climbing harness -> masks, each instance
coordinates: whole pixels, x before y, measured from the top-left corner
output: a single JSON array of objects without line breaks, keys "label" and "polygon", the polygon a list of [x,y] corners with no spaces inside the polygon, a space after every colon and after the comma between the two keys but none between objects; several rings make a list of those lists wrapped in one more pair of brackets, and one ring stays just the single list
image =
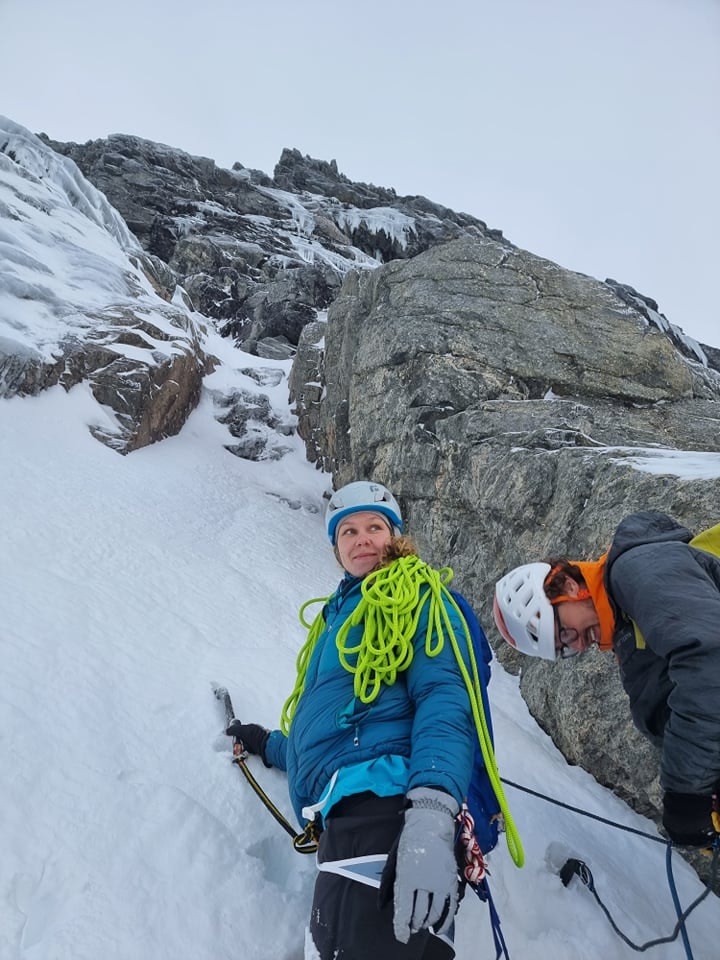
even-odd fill
[{"label": "climbing harness", "polygon": [[480,883],[486,876],[486,864],[481,850],[475,835],[475,822],[466,804],[463,803],[458,818],[459,826],[457,842],[459,842],[463,854],[464,862],[462,869],[463,876],[468,883],[475,885]]},{"label": "climbing harness", "polygon": [[579,859],[569,858],[560,870],[560,878],[566,888],[575,875],[590,890],[614,931],[629,947],[637,952],[643,952],[655,946],[672,942],[680,935],[688,960],[694,960],[685,924],[689,916],[710,893],[717,876],[720,857],[720,836],[717,837],[711,849],[712,858],[709,878],[703,892],[682,912],[672,869],[672,842],[644,831],[621,824],[551,797],[504,778],[503,783],[528,794],[560,807],[613,827],[665,845],[666,849],[666,872],[670,891],[677,917],[676,925],[670,935],[654,939],[641,944],[634,943],[619,928],[597,892],[592,874],[586,863]]},{"label": "climbing harness", "polygon": [[458,826],[456,837],[456,850],[459,854],[458,859],[462,877],[481,900],[488,904],[492,934],[496,951],[495,960],[503,957],[510,960],[508,949],[502,932],[500,919],[493,901],[487,879],[488,872],[483,854],[475,836],[475,823],[466,803],[463,803],[457,818]]},{"label": "climbing harness", "polygon": [[[292,838],[294,849],[300,853],[311,854],[317,852],[318,840],[318,832],[314,821],[309,822],[299,835],[290,823],[272,802],[248,768],[246,762],[248,754],[240,738],[234,735],[233,740],[233,755],[232,762],[236,764],[256,794],[261,800],[266,808],[274,818]],[[215,697],[224,703],[226,725],[226,730],[235,718],[234,708],[228,690],[222,686],[214,689]]]},{"label": "climbing harness", "polygon": [[[505,823],[506,840],[511,857],[519,868],[525,862],[522,845],[503,791],[482,699],[482,691],[468,623],[447,587],[453,576],[451,568],[435,570],[414,554],[396,559],[386,566],[364,578],[361,583],[362,599],[338,631],[336,641],[341,665],[354,676],[354,694],[364,703],[370,703],[378,696],[383,684],[392,685],[400,673],[408,669],[414,656],[413,642],[421,615],[426,606],[428,611],[424,648],[427,657],[437,656],[449,640],[466,687],[484,763]],[[310,631],[297,659],[297,678],[295,686],[283,709],[280,729],[287,734],[304,687],[308,665],[315,645],[325,626],[322,610],[309,625],[304,616],[305,609],[312,603],[326,602],[327,598],[318,598],[305,603],[300,611],[300,622]],[[461,651],[447,608],[453,609],[463,626],[466,647]],[[348,639],[350,629],[361,624],[364,630],[358,643],[351,644]]]}]

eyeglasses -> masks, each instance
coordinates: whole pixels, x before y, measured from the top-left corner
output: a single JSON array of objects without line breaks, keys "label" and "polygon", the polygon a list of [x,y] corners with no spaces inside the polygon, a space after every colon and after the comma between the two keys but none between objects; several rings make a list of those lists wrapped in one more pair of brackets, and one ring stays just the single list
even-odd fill
[{"label": "eyeglasses", "polygon": [[599,642],[599,626],[594,624],[581,631],[575,629],[563,627],[560,622],[555,608],[555,622],[556,652],[562,660],[573,657],[580,653],[584,652],[591,646]]}]

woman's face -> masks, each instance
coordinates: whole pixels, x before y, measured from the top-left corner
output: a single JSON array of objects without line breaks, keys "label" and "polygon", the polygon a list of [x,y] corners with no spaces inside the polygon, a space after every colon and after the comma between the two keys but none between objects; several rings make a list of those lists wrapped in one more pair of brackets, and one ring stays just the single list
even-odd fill
[{"label": "woman's face", "polygon": [[368,511],[360,511],[349,515],[339,522],[336,533],[336,544],[340,562],[344,569],[354,576],[363,577],[376,567],[380,561],[386,546],[390,543],[392,536],[389,526],[381,514]]},{"label": "woman's face", "polygon": [[586,600],[567,601],[556,604],[555,610],[558,628],[556,638],[556,651],[559,656],[571,656],[585,651],[594,643],[599,643],[600,637],[600,627],[598,615],[591,599]]}]

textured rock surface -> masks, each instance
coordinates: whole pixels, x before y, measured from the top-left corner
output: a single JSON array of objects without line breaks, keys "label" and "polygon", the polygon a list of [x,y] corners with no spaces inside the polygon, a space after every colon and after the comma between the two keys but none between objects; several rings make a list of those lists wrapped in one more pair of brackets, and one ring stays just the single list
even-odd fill
[{"label": "textured rock surface", "polygon": [[[389,483],[400,498],[408,524],[430,562],[453,565],[458,584],[478,610],[502,661],[512,669],[522,668],[521,689],[534,715],[572,762],[578,763],[646,814],[657,815],[660,796],[655,752],[634,729],[612,656],[597,654],[569,663],[548,664],[518,657],[495,635],[489,607],[497,577],[520,562],[565,553],[578,558],[600,555],[622,516],[638,508],[661,508],[697,530],[716,521],[720,492],[720,376],[716,370],[682,355],[669,337],[607,284],[568,271],[523,251],[486,239],[459,239],[407,261],[389,264],[373,273],[349,276],[329,311],[323,339],[318,328],[309,329],[300,350],[305,385],[318,376],[326,394],[298,392],[299,420],[311,458],[318,457],[339,484],[358,477],[375,477]],[[678,478],[671,450],[697,451],[697,463],[716,479]]]},{"label": "textured rock surface", "polygon": [[117,135],[84,144],[49,142],[56,151],[72,158],[87,177],[121,213],[147,253],[161,259],[172,277],[189,293],[196,310],[221,322],[223,333],[236,337],[248,351],[262,355],[264,340],[281,337],[295,347],[302,328],[333,300],[345,275],[352,269],[371,269],[390,259],[411,257],[431,246],[465,234],[500,238],[500,232],[489,230],[483,222],[437,205],[422,197],[397,197],[394,191],[365,184],[354,184],[338,172],[335,164],[304,157],[296,150],[284,150],[273,179],[238,163],[230,171],[218,168],[211,160],[136,137]]}]

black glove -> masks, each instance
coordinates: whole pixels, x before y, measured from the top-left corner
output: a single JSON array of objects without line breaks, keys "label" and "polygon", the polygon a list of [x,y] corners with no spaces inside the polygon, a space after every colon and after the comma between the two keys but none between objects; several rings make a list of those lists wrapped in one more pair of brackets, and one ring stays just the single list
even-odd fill
[{"label": "black glove", "polygon": [[[664,809],[662,822],[671,840],[680,845],[703,847],[710,847],[718,836],[713,815],[715,798],[711,795],[698,795],[666,791],[663,800]],[[719,817],[716,811],[715,818]]]},{"label": "black glove", "polygon": [[226,734],[238,738],[242,743],[246,751],[250,754],[260,756],[265,766],[269,768],[273,765],[266,759],[265,748],[271,731],[255,723],[244,724],[236,718],[226,729]]}]

